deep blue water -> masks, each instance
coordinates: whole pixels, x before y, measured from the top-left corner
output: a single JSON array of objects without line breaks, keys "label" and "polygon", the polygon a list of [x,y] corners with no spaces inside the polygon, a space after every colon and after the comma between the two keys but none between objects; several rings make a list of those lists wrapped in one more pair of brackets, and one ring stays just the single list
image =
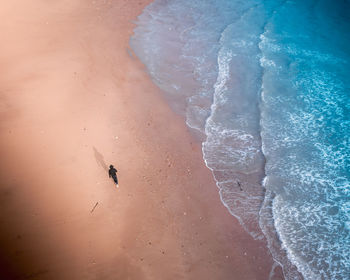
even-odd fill
[{"label": "deep blue water", "polygon": [[254,238],[266,240],[269,249],[277,264],[281,265],[286,279],[350,279],[350,27],[350,2],[343,0],[303,1],[203,0],[199,1],[181,0],[157,0],[147,7],[138,19],[135,34],[131,40],[132,48],[148,69],[155,83],[163,90],[173,109],[185,116],[187,125],[193,129],[203,142],[203,158],[215,177],[222,201],[231,213]]}]

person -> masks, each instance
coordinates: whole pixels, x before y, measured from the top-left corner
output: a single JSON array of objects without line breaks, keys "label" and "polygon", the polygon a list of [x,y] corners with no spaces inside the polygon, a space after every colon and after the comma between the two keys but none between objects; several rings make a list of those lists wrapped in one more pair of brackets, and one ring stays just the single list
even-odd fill
[{"label": "person", "polygon": [[237,182],[238,187],[239,185],[240,191],[243,191],[241,184],[238,180]]},{"label": "person", "polygon": [[111,176],[116,184],[117,188],[119,187],[118,183],[117,174],[116,176],[117,171],[114,167],[113,165],[108,166],[110,167],[109,172],[109,176],[111,179]]}]

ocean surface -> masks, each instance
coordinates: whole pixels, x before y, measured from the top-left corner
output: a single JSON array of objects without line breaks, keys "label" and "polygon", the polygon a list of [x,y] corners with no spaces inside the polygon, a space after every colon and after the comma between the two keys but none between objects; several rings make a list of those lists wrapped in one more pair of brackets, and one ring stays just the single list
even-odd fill
[{"label": "ocean surface", "polygon": [[[202,148],[204,161],[215,177],[222,201],[232,215],[236,217],[252,237],[264,240],[276,263],[281,266],[286,279],[350,279],[350,26],[350,0],[296,0],[292,1],[232,0],[154,0],[139,17],[130,44],[136,54],[147,67],[152,79],[163,91],[173,109],[184,116],[187,124],[203,143]],[[271,267],[271,279],[275,272]]]}]

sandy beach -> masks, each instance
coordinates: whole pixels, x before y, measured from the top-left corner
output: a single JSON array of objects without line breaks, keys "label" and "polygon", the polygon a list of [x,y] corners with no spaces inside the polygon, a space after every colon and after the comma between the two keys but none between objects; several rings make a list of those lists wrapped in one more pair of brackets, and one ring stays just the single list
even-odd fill
[{"label": "sandy beach", "polygon": [[[206,168],[202,158],[201,147],[188,130],[183,119],[170,109],[159,89],[152,83],[145,69],[129,49],[129,40],[134,26],[132,22],[150,1],[79,1],[17,1],[0,4],[0,68],[0,154],[1,158],[0,185],[0,249],[0,279],[171,279],[268,279],[273,262],[263,242],[254,241],[243,229],[222,204],[210,170]],[[108,167],[111,163],[118,169],[119,189],[108,176]]]}]

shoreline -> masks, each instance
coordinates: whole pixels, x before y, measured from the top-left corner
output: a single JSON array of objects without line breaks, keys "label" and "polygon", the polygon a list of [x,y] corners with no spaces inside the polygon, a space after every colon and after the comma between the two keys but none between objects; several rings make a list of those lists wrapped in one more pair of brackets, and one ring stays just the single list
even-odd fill
[{"label": "shoreline", "polygon": [[[142,63],[128,54],[129,40],[133,27],[131,23],[149,1],[131,1],[110,4],[103,1],[83,4],[79,1],[61,4],[45,4],[38,0],[30,5],[1,4],[4,15],[1,28],[9,31],[3,35],[6,44],[0,48],[3,76],[0,80],[1,108],[0,150],[3,161],[0,173],[3,210],[0,215],[2,227],[0,242],[2,250],[0,275],[9,279],[35,278],[36,279],[233,279],[268,279],[272,262],[263,243],[252,239],[222,204],[212,174],[203,161],[200,143],[194,139],[182,118],[171,111],[160,91],[151,81]],[[115,188],[105,170],[110,163],[118,169],[119,189]]]}]

